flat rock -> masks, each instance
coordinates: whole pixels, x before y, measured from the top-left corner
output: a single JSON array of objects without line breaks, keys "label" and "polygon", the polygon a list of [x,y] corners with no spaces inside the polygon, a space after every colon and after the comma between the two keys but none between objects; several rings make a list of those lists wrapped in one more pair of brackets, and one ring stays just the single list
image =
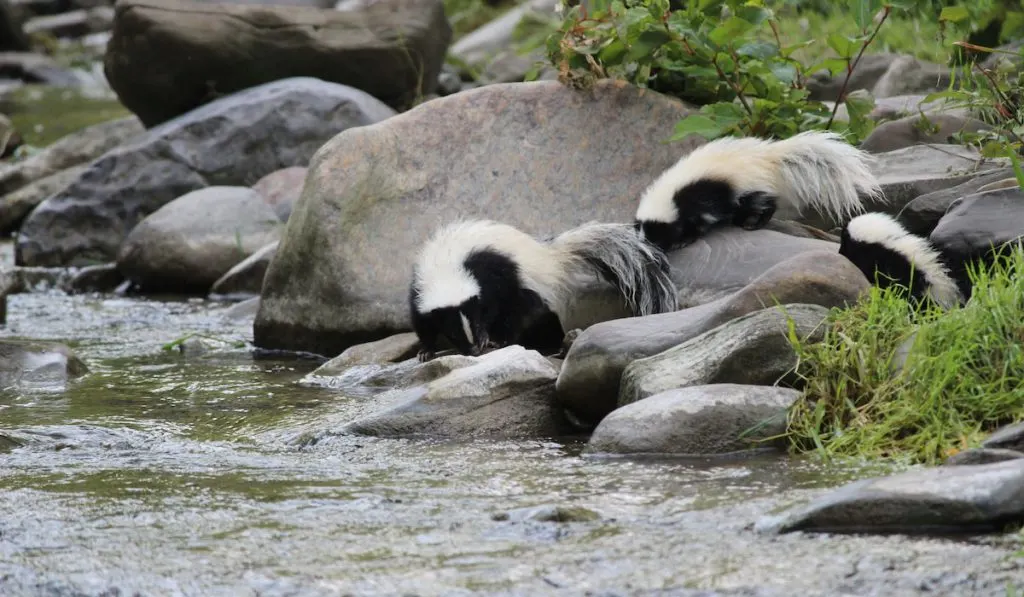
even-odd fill
[{"label": "flat rock", "polygon": [[813,250],[798,254],[771,267],[740,290],[709,303],[670,313],[608,321],[593,325],[579,334],[568,351],[555,387],[559,401],[579,417],[596,422],[616,407],[622,371],[634,360],[658,354],[736,318],[761,309],[777,301],[782,304],[792,303],[815,304],[828,308],[839,307],[854,302],[870,285],[859,269],[836,252]]},{"label": "flat rock", "polygon": [[844,92],[848,93],[853,91],[873,89],[881,77],[885,75],[892,63],[899,59],[901,55],[890,53],[866,53],[859,62],[844,90],[845,72],[833,77],[829,71],[823,70],[812,74],[807,83],[811,100],[837,101]]},{"label": "flat rock", "polygon": [[0,341],[0,390],[15,389],[42,392],[59,392],[66,388],[67,383],[88,373],[88,368],[68,346],[51,342],[5,339]]},{"label": "flat rock", "polygon": [[786,411],[801,395],[800,391],[784,388],[722,383],[713,385],[695,386],[663,392],[617,409],[604,418],[594,431],[586,447],[586,452],[618,454],[666,454],[696,456],[725,454],[775,446],[768,440],[786,432]]},{"label": "flat rock", "polygon": [[985,448],[1014,450],[1020,452],[1024,452],[1024,422],[1006,426],[992,433],[982,444]]},{"label": "flat rock", "polygon": [[909,116],[879,124],[859,146],[863,150],[876,153],[898,150],[921,144],[950,144],[957,143],[953,136],[958,133],[974,133],[992,128],[980,120],[966,116],[951,114],[927,114],[927,120],[923,122],[920,115]]},{"label": "flat rock", "polygon": [[272,207],[282,221],[287,221],[295,203],[301,195],[307,171],[306,167],[290,167],[273,172],[263,177],[252,186],[253,190],[257,191]]},{"label": "flat rock", "polygon": [[421,363],[415,357],[396,362],[375,362],[346,364],[344,360],[332,360],[302,378],[298,383],[303,386],[327,388],[338,391],[346,396],[364,398],[374,396],[385,392],[423,385],[445,376],[455,369],[472,365],[476,362],[473,357],[456,354],[450,354]]},{"label": "flat rock", "polygon": [[[880,182],[887,202],[887,211],[894,212],[899,210],[913,199],[924,194],[955,186],[982,175],[1010,165],[1007,159],[984,159],[976,149],[964,146],[940,144],[925,144],[877,154],[877,164],[874,171]],[[869,206],[869,212],[882,206]]]},{"label": "flat rock", "polygon": [[762,309],[732,320],[658,354],[631,362],[622,373],[618,403],[620,407],[671,389],[702,385],[728,383],[750,385],[774,385],[785,377],[797,363],[797,357],[787,338],[791,317],[796,335],[810,342],[820,341],[824,333],[823,323],[829,310],[819,305],[783,304]]},{"label": "flat rock", "polygon": [[950,86],[951,70],[949,66],[937,64],[917,59],[911,56],[900,56],[891,62],[885,72],[871,89],[872,96],[878,98],[916,93],[927,93],[944,90]]},{"label": "flat rock", "polygon": [[990,448],[973,448],[959,452],[948,458],[943,464],[954,466],[988,464],[1005,461],[1024,458],[1024,453],[1012,449]]},{"label": "flat rock", "polygon": [[222,313],[221,318],[226,321],[235,321],[250,320],[254,319],[259,307],[260,300],[259,297],[255,297],[236,303],[227,309]]},{"label": "flat rock", "polygon": [[117,288],[124,280],[124,275],[118,270],[116,262],[101,264],[80,268],[68,282],[68,291],[74,293],[105,292],[110,292]]},{"label": "flat rock", "polygon": [[82,175],[62,191],[44,201],[24,220],[16,246],[16,262],[20,265],[85,265],[113,260],[125,236],[146,216],[185,193],[209,186],[249,185],[269,173],[291,166],[303,166],[324,142],[344,129],[371,124],[392,116],[395,111],[360,90],[308,78],[290,78],[259,86],[217,100],[149,131],[134,141],[116,147],[90,163]]},{"label": "flat rock", "polygon": [[249,298],[253,295],[259,295],[268,265],[276,253],[278,246],[278,241],[274,241],[258,250],[254,253],[232,267],[211,286],[210,294],[214,296],[234,298]]},{"label": "flat rock", "polygon": [[149,127],[186,113],[217,97],[289,77],[311,77],[360,89],[396,109],[406,109],[416,98],[433,92],[452,34],[441,0],[385,0],[366,4],[352,11],[324,10],[316,7],[193,3],[179,0],[130,0],[117,2],[113,33],[104,60],[104,71],[122,103]]},{"label": "flat rock", "polygon": [[1009,179],[1016,183],[1012,167],[992,169],[986,173],[970,178],[964,182],[951,187],[941,189],[918,196],[908,203],[899,213],[898,219],[910,233],[924,236],[928,236],[955,201],[964,197],[981,191],[984,187]]},{"label": "flat rock", "polygon": [[702,141],[661,143],[688,108],[677,100],[616,81],[603,81],[591,90],[577,91],[553,81],[491,85],[430,101],[378,125],[349,129],[326,144],[312,160],[301,200],[295,207],[276,257],[269,267],[254,331],[256,346],[334,355],[352,345],[410,330],[407,294],[413,255],[437,226],[458,218],[493,218],[540,237],[553,235],[588,221],[631,222],[639,194],[654,177]]},{"label": "flat rock", "polygon": [[395,405],[382,412],[359,419],[346,426],[344,432],[380,436],[437,436],[463,438],[494,437],[536,438],[557,436],[565,430],[564,415],[553,399],[553,386],[557,371],[549,361],[535,351],[529,351],[519,346],[509,346],[474,358],[474,364],[454,369],[446,375],[427,384],[397,391],[390,399]]},{"label": "flat rock", "polygon": [[160,208],[136,226],[126,238],[118,254],[117,265],[126,278],[145,291],[196,292],[204,293],[236,264],[273,242],[279,237],[282,224],[271,209],[255,191],[242,187],[219,187],[215,186],[191,192]]},{"label": "flat rock", "polygon": [[27,83],[49,85],[60,87],[78,87],[84,81],[72,71],[62,66],[50,57],[41,54],[26,52],[0,52],[0,79],[10,79],[17,80]]},{"label": "flat rock", "polygon": [[85,172],[85,166],[74,166],[65,170],[59,171],[43,178],[36,180],[9,193],[0,198],[0,234],[8,234],[15,232],[28,214],[47,198],[63,190],[80,177]]},{"label": "flat rock", "polygon": [[1006,524],[1024,520],[1024,460],[1016,460],[982,465],[926,468],[886,477],[858,481],[826,494],[808,504],[777,516],[769,516],[758,521],[756,527],[760,532],[781,533],[796,531],[837,533],[908,534],[944,534],[962,532],[1001,531]]},{"label": "flat rock", "polygon": [[134,116],[128,117],[92,125],[62,138],[36,153],[20,161],[0,166],[0,195],[6,195],[33,182],[53,175],[92,160],[119,145],[141,135],[145,131],[142,123]]},{"label": "flat rock", "polygon": [[419,340],[415,333],[408,332],[391,336],[377,341],[351,346],[339,355],[328,361],[308,375],[315,377],[331,377],[341,375],[354,366],[363,365],[376,365],[401,362],[415,357],[418,350]]},{"label": "flat rock", "polygon": [[950,261],[950,272],[959,283],[963,296],[970,296],[970,285],[966,264],[980,258],[988,260],[992,253],[992,248],[1014,241],[1024,236],[1024,190],[1014,187],[969,195],[955,202],[940,220],[929,237],[933,245]]}]

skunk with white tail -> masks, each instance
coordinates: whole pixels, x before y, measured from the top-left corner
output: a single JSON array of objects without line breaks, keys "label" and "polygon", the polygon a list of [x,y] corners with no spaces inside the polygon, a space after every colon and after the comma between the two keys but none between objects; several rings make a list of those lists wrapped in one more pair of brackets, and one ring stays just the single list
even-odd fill
[{"label": "skunk with white tail", "polygon": [[870,281],[883,288],[897,284],[907,288],[912,299],[921,300],[927,297],[943,308],[949,308],[962,302],[962,295],[956,282],[950,275],[948,266],[939,251],[935,249],[927,239],[910,233],[891,216],[884,213],[868,213],[853,218],[842,231],[839,252],[857,266]]},{"label": "skunk with white tail", "polygon": [[501,347],[511,344],[559,346],[564,334],[562,326],[575,294],[600,279],[614,287],[635,315],[647,315],[677,310],[677,290],[671,278],[669,261],[661,251],[637,236],[629,224],[588,223],[543,242],[511,226],[487,220],[460,221],[443,227],[424,244],[415,261],[409,297],[412,325],[421,343],[420,361],[430,360],[437,351],[439,338],[444,337],[463,355],[478,355],[487,347]]},{"label": "skunk with white tail", "polygon": [[697,148],[660,175],[643,193],[635,217],[635,227],[642,236],[666,252],[692,243],[714,226],[732,224],[750,230],[763,228],[777,211],[789,218],[799,217],[805,207],[816,208],[842,222],[863,211],[863,196],[881,200],[881,189],[870,169],[871,156],[847,143],[836,132],[808,131],[783,140],[772,140],[753,137],[726,137],[713,140]]}]

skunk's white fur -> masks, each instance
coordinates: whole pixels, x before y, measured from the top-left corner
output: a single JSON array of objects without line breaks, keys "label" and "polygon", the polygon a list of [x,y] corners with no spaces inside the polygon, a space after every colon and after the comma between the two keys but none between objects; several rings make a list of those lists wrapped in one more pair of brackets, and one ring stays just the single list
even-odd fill
[{"label": "skunk's white fur", "polygon": [[694,241],[714,225],[731,223],[750,229],[764,227],[778,208],[780,215],[790,218],[800,217],[806,207],[814,208],[843,222],[864,210],[863,198],[882,200],[881,188],[870,168],[874,158],[869,154],[849,144],[837,133],[826,131],[807,131],[783,140],[772,140],[754,137],[726,137],[713,140],[697,148],[661,174],[642,194],[635,216],[637,228],[665,251]]},{"label": "skunk's white fur", "polygon": [[875,212],[854,217],[846,226],[841,239],[840,252],[858,266],[869,280],[875,281],[876,271],[894,278],[896,282],[909,288],[915,296],[927,296],[944,308],[949,308],[962,301],[962,296],[939,251],[935,249],[927,239],[909,232],[893,217],[885,213]]},{"label": "skunk's white fur", "polygon": [[[677,290],[671,279],[669,261],[659,249],[639,238],[628,224],[588,223],[543,242],[509,225],[487,220],[457,221],[439,229],[422,247],[415,260],[410,291],[411,318],[427,359],[435,349],[434,341],[440,334],[448,338],[460,352],[472,354],[491,344],[503,345],[516,342],[522,333],[550,313],[564,321],[575,293],[601,279],[615,286],[632,312],[638,316],[675,310],[678,305]],[[560,343],[562,330],[557,330]]]}]

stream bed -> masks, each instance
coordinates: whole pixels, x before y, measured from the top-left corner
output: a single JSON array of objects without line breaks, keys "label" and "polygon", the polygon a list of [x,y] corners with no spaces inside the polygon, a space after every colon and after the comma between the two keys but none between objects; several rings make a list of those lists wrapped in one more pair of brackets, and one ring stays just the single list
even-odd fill
[{"label": "stream bed", "polygon": [[[809,459],[768,457],[739,461],[630,460],[580,457],[581,441],[451,441],[386,439],[336,435],[310,446],[297,440],[368,411],[373,404],[296,383],[317,361],[256,355],[241,342],[251,339],[251,318],[226,318],[230,305],[200,300],[157,300],[53,293],[12,295],[3,336],[67,342],[92,371],[60,393],[0,393],[0,432],[29,433],[38,440],[0,455],[0,595],[262,595],[642,595],[1012,595],[1024,586],[1024,568],[1013,536],[949,539],[755,534],[751,524],[761,516],[877,470],[829,468]],[[163,347],[189,333],[206,334],[210,350],[193,354]],[[526,508],[577,508],[569,521],[553,521]]]}]

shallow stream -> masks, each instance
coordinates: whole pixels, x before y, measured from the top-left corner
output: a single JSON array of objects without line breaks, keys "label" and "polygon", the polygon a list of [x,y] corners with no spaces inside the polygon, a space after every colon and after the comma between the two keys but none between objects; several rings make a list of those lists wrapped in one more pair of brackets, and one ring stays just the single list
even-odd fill
[{"label": "shallow stream", "polygon": [[[0,595],[288,595],[635,594],[708,595],[691,589],[709,589],[732,595],[1007,595],[1008,586],[1024,587],[1024,569],[1009,538],[953,540],[872,537],[758,536],[749,526],[760,516],[871,471],[840,469],[780,458],[720,462],[611,460],[580,457],[578,441],[431,441],[339,436],[306,447],[294,439],[365,412],[372,404],[294,383],[317,364],[308,360],[259,358],[230,342],[251,339],[251,321],[224,319],[226,305],[201,301],[163,301],[44,293],[12,296],[4,336],[59,340],[73,347],[92,371],[62,393],[0,393],[0,431],[32,432],[38,440],[0,456]],[[548,505],[586,509],[596,514],[565,522],[524,519],[517,509]],[[210,351],[190,356],[161,346],[194,332],[227,340]]]}]

